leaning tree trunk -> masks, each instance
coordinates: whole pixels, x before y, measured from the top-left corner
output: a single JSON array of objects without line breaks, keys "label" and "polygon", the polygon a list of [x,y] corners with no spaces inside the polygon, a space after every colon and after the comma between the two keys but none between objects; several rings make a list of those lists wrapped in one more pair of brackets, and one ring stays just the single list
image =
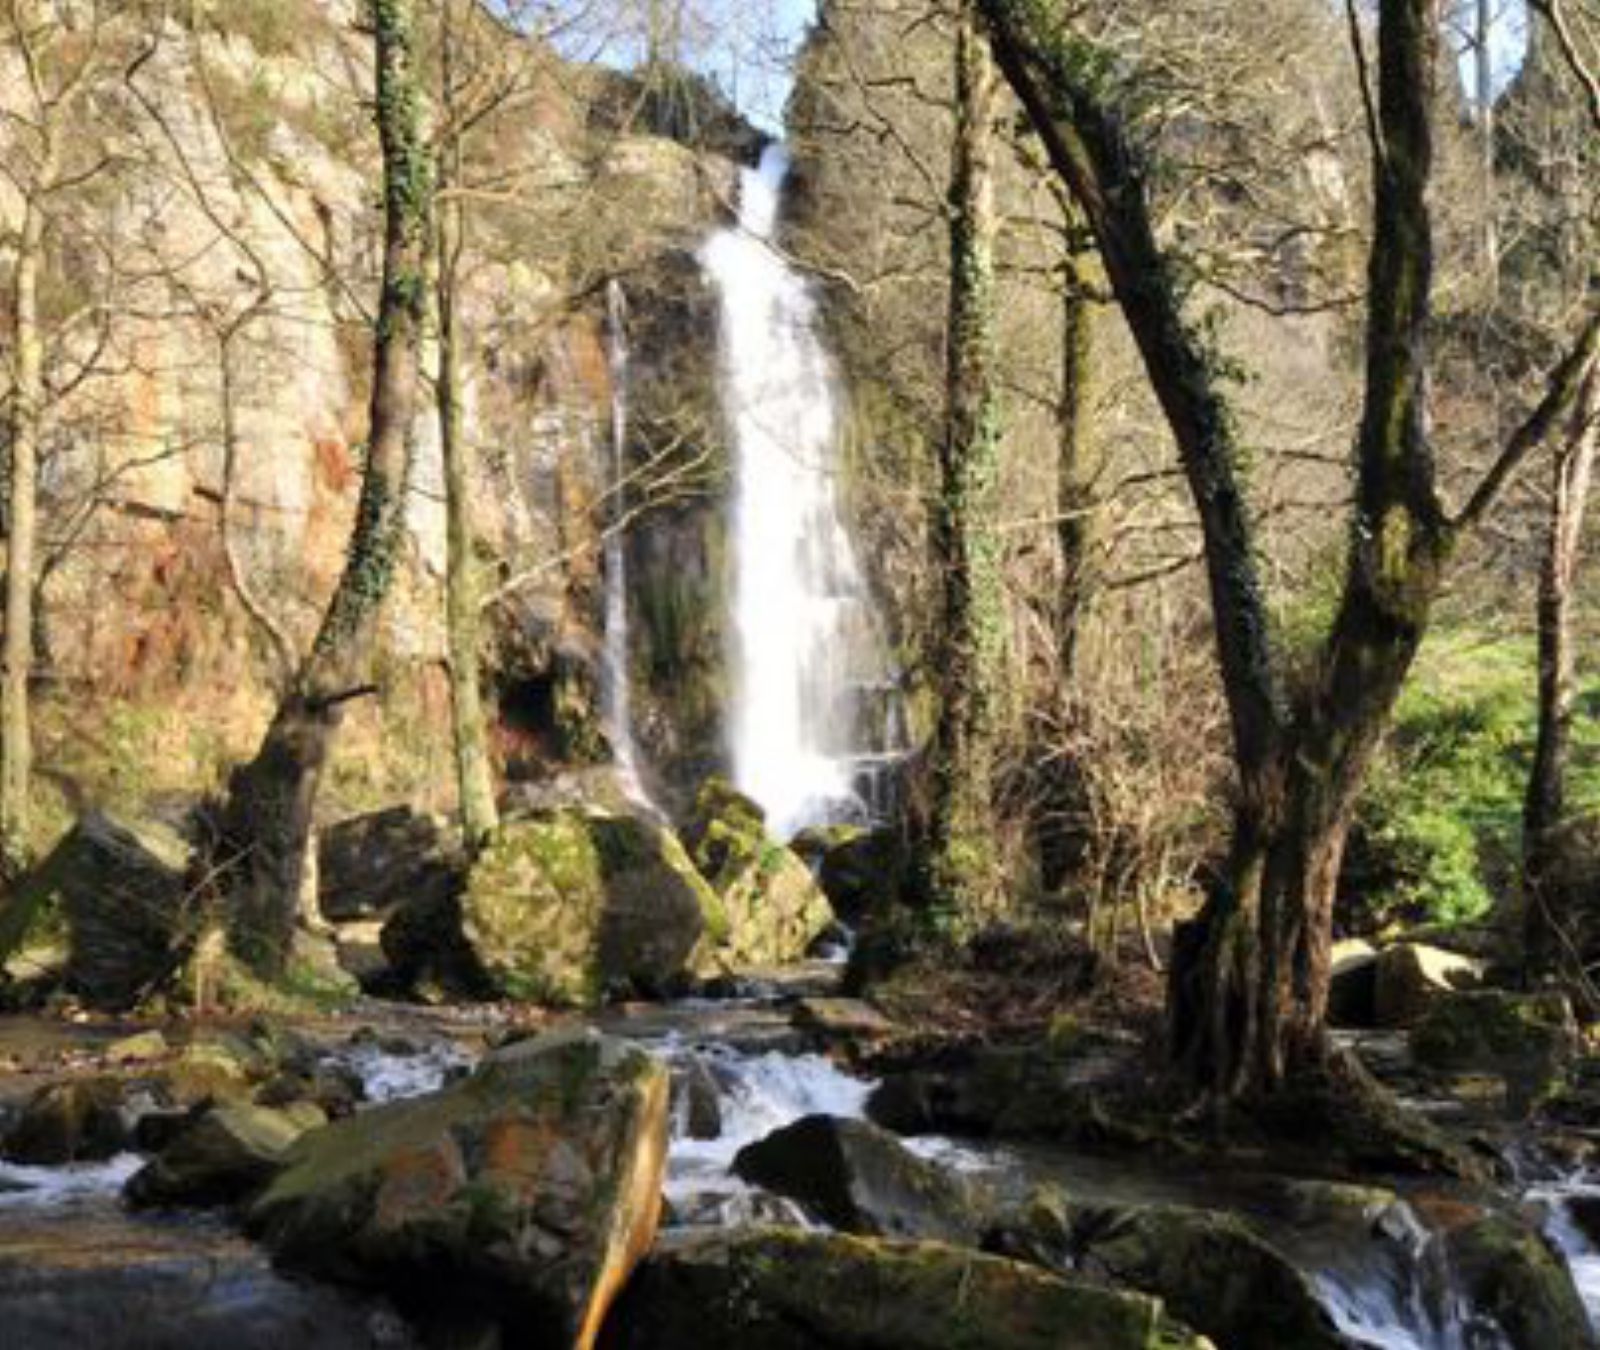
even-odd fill
[{"label": "leaning tree trunk", "polygon": [[38,198],[28,201],[18,242],[13,283],[14,333],[14,382],[12,404],[3,660],[0,676],[0,847],[7,872],[25,866],[29,820],[32,744],[29,691],[33,660],[39,434],[44,398],[43,343],[39,325],[39,281],[44,245],[44,212]]},{"label": "leaning tree trunk", "polygon": [[233,774],[221,825],[227,872],[229,940],[234,952],[268,976],[281,973],[288,956],[297,912],[311,860],[315,806],[321,778],[346,703],[370,691],[371,668],[381,611],[403,544],[405,503],[419,376],[419,346],[427,295],[426,265],[433,190],[431,168],[421,135],[420,98],[415,66],[413,0],[372,0],[377,86],[376,112],[384,165],[385,243],[382,288],[374,341],[374,370],[367,460],[345,567],[314,644],[278,709],[254,760]]},{"label": "leaning tree trunk", "polygon": [[960,19],[956,50],[957,118],[950,197],[950,289],[946,428],[940,456],[941,482],[936,524],[937,560],[943,586],[943,637],[940,716],[935,741],[930,829],[929,890],[932,903],[970,925],[997,907],[1001,893],[993,807],[996,678],[1003,647],[1000,563],[993,519],[1000,439],[1000,416],[995,383],[994,245],[996,230],[993,153],[996,83],[987,49],[970,13]]},{"label": "leaning tree trunk", "polygon": [[1574,706],[1574,660],[1570,608],[1595,457],[1600,443],[1600,371],[1590,370],[1567,442],[1553,464],[1551,496],[1538,600],[1538,726],[1535,753],[1524,800],[1523,877],[1525,967],[1534,978],[1554,965],[1568,919],[1552,881],[1558,858],[1558,833],[1566,815],[1566,773]]}]

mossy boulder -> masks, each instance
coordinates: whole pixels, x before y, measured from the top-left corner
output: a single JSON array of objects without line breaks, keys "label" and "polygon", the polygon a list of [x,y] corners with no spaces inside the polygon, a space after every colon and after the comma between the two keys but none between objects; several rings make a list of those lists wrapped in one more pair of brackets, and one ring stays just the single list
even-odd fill
[{"label": "mossy boulder", "polygon": [[248,1224],[284,1264],[331,1279],[385,1289],[406,1308],[423,1302],[431,1313],[487,1313],[523,1343],[590,1347],[608,1307],[654,1239],[659,1218],[668,1133],[669,1074],[662,1064],[629,1044],[585,1031],[537,1037],[493,1053],[474,1074],[442,1092],[378,1107],[306,1135],[291,1150],[286,1167],[249,1211]]},{"label": "mossy boulder", "polygon": [[1233,1215],[1163,1204],[1122,1210],[1086,1211],[1072,1216],[1079,1268],[1160,1297],[1175,1315],[1230,1350],[1342,1350],[1346,1345],[1309,1281],[1283,1255]]},{"label": "mossy boulder", "polygon": [[157,1157],[132,1177],[125,1187],[125,1196],[134,1207],[213,1206],[237,1202],[266,1185],[283,1166],[290,1147],[307,1131],[327,1122],[324,1113],[313,1104],[299,1103],[280,1109],[237,1103],[205,1110],[179,1130]]},{"label": "mossy boulder", "polygon": [[131,1140],[124,1083],[113,1077],[69,1080],[43,1086],[25,1103],[0,1140],[0,1157],[22,1165],[49,1166],[107,1159],[124,1150]]},{"label": "mossy boulder", "polygon": [[1452,1229],[1444,1239],[1446,1256],[1476,1311],[1496,1321],[1514,1350],[1590,1350],[1599,1344],[1568,1266],[1554,1253],[1541,1235],[1511,1216],[1487,1212],[1475,1221]]},{"label": "mossy boulder", "polygon": [[1027,1265],[937,1243],[911,1243],[782,1229],[751,1229],[667,1241],[643,1268],[614,1316],[615,1350],[701,1350],[714,1345],[744,1350],[1063,1350],[1200,1350],[1210,1344],[1169,1318],[1155,1299],[1060,1277]]},{"label": "mossy boulder", "polygon": [[66,982],[89,1006],[110,1011],[124,1011],[175,971],[188,941],[186,874],[191,850],[175,830],[156,822],[124,820],[96,811],[85,814],[32,873],[13,889],[0,913],[0,961],[29,946],[52,913],[64,919],[67,932]]},{"label": "mossy boulder", "polygon": [[865,1236],[929,1239],[976,1246],[985,1228],[984,1199],[966,1180],[912,1153],[893,1134],[867,1122],[817,1115],[804,1118],[739,1151],[732,1168],[739,1178],[797,1202],[809,1217],[839,1230]]},{"label": "mossy boulder", "polygon": [[694,863],[720,898],[725,924],[714,945],[717,958],[725,967],[744,968],[790,964],[803,959],[834,923],[834,912],[808,867],[795,852],[768,835],[762,808],[723,780],[714,778],[702,785],[683,836]]},{"label": "mossy boulder", "polygon": [[1487,1072],[1504,1077],[1511,1106],[1520,1111],[1537,1103],[1558,1087],[1562,1073],[1578,1047],[1578,1034],[1571,1007],[1564,995],[1552,992],[1524,996],[1501,989],[1453,993],[1435,1000],[1410,1036],[1413,1057],[1420,1066],[1445,1074]]},{"label": "mossy boulder", "polygon": [[672,832],[644,816],[565,808],[503,825],[473,864],[461,897],[461,932],[485,975],[497,990],[511,997],[558,1006],[592,1007],[617,992],[656,994],[670,990],[688,971],[703,940],[715,941],[724,928],[722,907]]}]

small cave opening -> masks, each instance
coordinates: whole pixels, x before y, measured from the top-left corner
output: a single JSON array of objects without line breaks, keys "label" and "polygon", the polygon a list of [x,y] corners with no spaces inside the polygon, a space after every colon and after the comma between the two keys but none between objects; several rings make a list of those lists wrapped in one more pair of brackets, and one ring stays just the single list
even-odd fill
[{"label": "small cave opening", "polygon": [[528,782],[540,778],[543,767],[560,758],[564,740],[559,718],[556,676],[550,672],[502,677],[497,686],[497,715],[494,731],[497,754],[508,782]]}]

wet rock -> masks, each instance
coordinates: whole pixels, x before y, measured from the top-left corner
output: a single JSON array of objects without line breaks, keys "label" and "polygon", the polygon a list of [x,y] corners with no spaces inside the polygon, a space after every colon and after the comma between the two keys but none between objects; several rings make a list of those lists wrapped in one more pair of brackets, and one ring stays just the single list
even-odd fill
[{"label": "wet rock", "polygon": [[1158,1300],[1072,1281],[1026,1265],[935,1243],[909,1243],[773,1229],[669,1239],[642,1269],[614,1318],[616,1350],[703,1350],[714,1345],[756,1350],[1057,1350],[1198,1350],[1208,1344],[1166,1316]]},{"label": "wet rock", "polygon": [[1422,1067],[1443,1073],[1488,1072],[1503,1077],[1512,1109],[1520,1114],[1558,1087],[1561,1072],[1576,1052],[1579,1034],[1567,998],[1557,993],[1520,995],[1497,989],[1450,994],[1436,999],[1410,1036],[1413,1058]]},{"label": "wet rock", "polygon": [[886,1040],[895,1034],[896,1026],[888,1017],[868,1003],[855,999],[808,997],[799,1001],[794,1012],[794,1022],[797,1028],[819,1039],[827,1046],[856,1047]]},{"label": "wet rock", "polygon": [[1343,1350],[1346,1344],[1308,1281],[1283,1255],[1230,1214],[1165,1205],[1124,1209],[1086,1210],[1073,1215],[1074,1245],[1078,1252],[1078,1268],[1162,1298],[1173,1314],[1229,1350]]},{"label": "wet rock", "polygon": [[109,1159],[125,1149],[130,1141],[125,1088],[119,1079],[102,1077],[70,1080],[42,1087],[26,1102],[0,1142],[0,1157],[22,1165],[49,1166]]},{"label": "wet rock", "polygon": [[284,1264],[329,1278],[385,1288],[404,1305],[439,1313],[488,1311],[531,1343],[589,1347],[616,1293],[652,1242],[659,1217],[667,1138],[669,1078],[663,1065],[626,1043],[585,1033],[561,1033],[525,1041],[492,1054],[471,1077],[439,1093],[378,1107],[305,1136],[291,1151],[287,1167],[249,1211],[249,1224]]},{"label": "wet rock", "polygon": [[174,1101],[184,1107],[211,1101],[223,1101],[248,1097],[254,1086],[272,1070],[271,1061],[259,1048],[240,1036],[227,1035],[190,1042],[161,1073],[161,1080]]},{"label": "wet rock", "polygon": [[272,1270],[265,1252],[205,1221],[156,1226],[78,1214],[67,1222],[21,1210],[10,1213],[0,1229],[0,1344],[20,1350],[260,1350],[421,1350],[421,1345],[389,1305],[377,1300],[282,1277]]},{"label": "wet rock", "polygon": [[1406,942],[1386,949],[1377,956],[1374,992],[1374,1025],[1386,1028],[1408,1027],[1416,1023],[1438,997],[1456,990],[1472,988],[1482,983],[1484,963],[1445,949]]},{"label": "wet rock", "polygon": [[57,904],[65,915],[68,931],[67,983],[86,1003],[96,1008],[119,1012],[131,1006],[174,971],[185,936],[185,876],[190,848],[174,830],[156,822],[124,820],[97,811],[84,815],[42,863],[14,890],[0,918],[0,957],[9,957],[28,940],[40,917]]},{"label": "wet rock", "polygon": [[722,901],[723,929],[714,935],[717,959],[732,969],[780,965],[804,960],[817,939],[834,923],[834,914],[815,878],[800,857],[768,835],[762,808],[721,779],[713,778],[702,785],[683,836],[694,862]]},{"label": "wet rock", "polygon": [[715,1140],[722,1135],[721,1089],[713,1071],[704,1058],[696,1055],[685,1059],[674,1071],[672,1087],[672,1112],[674,1120],[678,1122],[685,1137],[699,1141]]},{"label": "wet rock", "polygon": [[739,1151],[732,1168],[741,1179],[796,1201],[811,1218],[843,1231],[868,1236],[932,1239],[975,1246],[986,1225],[982,1199],[965,1180],[911,1153],[895,1136],[870,1123],[825,1116],[809,1116]]},{"label": "wet rock", "polygon": [[279,1172],[290,1147],[302,1134],[327,1122],[325,1115],[317,1107],[303,1103],[281,1110],[240,1103],[204,1111],[177,1132],[156,1159],[128,1180],[124,1194],[135,1208],[185,1206],[201,1207],[232,1204],[260,1189]]},{"label": "wet rock", "polygon": [[318,889],[320,912],[331,922],[342,924],[386,918],[401,904],[451,892],[458,886],[461,864],[455,855],[452,834],[442,818],[401,806],[342,821],[321,830],[318,843]]},{"label": "wet rock", "polygon": [[1599,1344],[1567,1266],[1537,1233],[1510,1216],[1490,1213],[1450,1231],[1445,1238],[1447,1256],[1475,1309],[1495,1319],[1515,1350],[1589,1350]]},{"label": "wet rock", "polygon": [[854,826],[834,826],[807,830],[790,845],[814,870],[820,887],[839,917],[854,925],[872,913],[886,909],[900,898],[905,886],[906,865],[905,848],[898,836],[888,831],[870,831]]},{"label": "wet rock", "polygon": [[460,930],[480,966],[497,990],[523,1001],[590,1008],[616,992],[662,993],[684,979],[702,937],[722,931],[722,908],[670,830],[642,816],[566,810],[505,824],[474,863],[461,898]]}]

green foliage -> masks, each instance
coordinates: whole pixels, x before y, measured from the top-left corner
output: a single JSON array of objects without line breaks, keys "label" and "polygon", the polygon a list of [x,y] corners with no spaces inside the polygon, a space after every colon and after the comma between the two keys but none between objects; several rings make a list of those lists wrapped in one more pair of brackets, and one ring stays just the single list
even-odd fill
[{"label": "green foliage", "polygon": [[[1530,640],[1445,632],[1432,640],[1398,708],[1389,747],[1373,774],[1360,808],[1342,886],[1342,921],[1353,930],[1375,929],[1398,920],[1458,923],[1483,916],[1514,887],[1521,845],[1521,813],[1535,730],[1535,653]],[[1575,718],[1568,800],[1574,813],[1600,808],[1600,730],[1593,717]],[[1600,703],[1600,674],[1590,672],[1582,683],[1584,702]]]}]

